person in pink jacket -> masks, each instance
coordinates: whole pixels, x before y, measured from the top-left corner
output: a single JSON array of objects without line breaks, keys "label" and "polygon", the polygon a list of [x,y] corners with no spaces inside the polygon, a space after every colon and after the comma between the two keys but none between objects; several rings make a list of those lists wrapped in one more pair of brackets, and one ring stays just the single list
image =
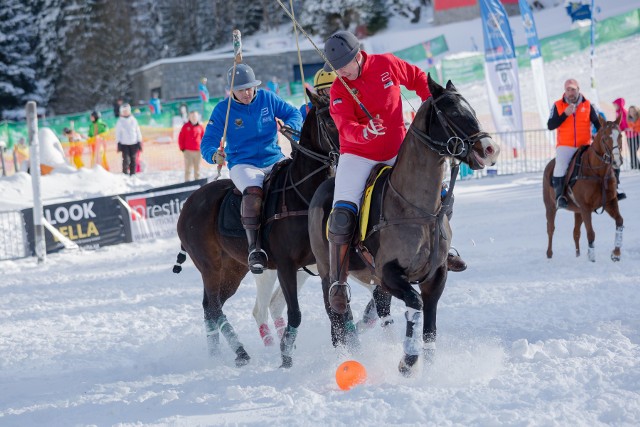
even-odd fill
[{"label": "person in pink jacket", "polygon": [[192,111],[188,114],[189,119],[183,126],[179,134],[178,142],[179,148],[184,153],[185,171],[185,182],[189,180],[192,170],[193,172],[193,179],[195,180],[199,179],[200,153],[200,144],[204,134],[204,128],[199,122],[199,115],[197,111]]},{"label": "person in pink jacket", "polygon": [[[627,120],[627,116],[628,114],[625,108],[625,102],[624,98],[616,98],[613,102],[616,113],[616,121],[619,117],[621,118],[619,126],[621,131],[625,132],[629,127]],[[626,193],[619,188],[620,184],[620,168],[614,170],[618,188],[617,196],[619,201],[626,199]]]},{"label": "person in pink jacket", "polygon": [[[391,54],[369,54],[360,49],[360,43],[355,35],[347,31],[337,31],[325,41],[324,52],[327,62],[323,69],[328,72],[335,70],[338,76],[345,80],[349,89],[338,79],[332,84],[330,92],[330,113],[338,129],[340,141],[340,157],[336,172],[333,208],[329,218],[328,229],[330,261],[330,280],[332,284],[329,293],[329,302],[334,312],[341,313],[346,311],[349,291],[346,279],[348,272],[348,248],[357,224],[357,217],[366,181],[372,168],[380,162],[393,166],[406,133],[401,98],[401,85],[415,92],[424,101],[431,97],[425,72],[419,68]],[[457,256],[450,254],[448,260],[449,270],[458,271],[466,270],[466,264]],[[348,90],[352,91],[373,117],[369,118]]]}]

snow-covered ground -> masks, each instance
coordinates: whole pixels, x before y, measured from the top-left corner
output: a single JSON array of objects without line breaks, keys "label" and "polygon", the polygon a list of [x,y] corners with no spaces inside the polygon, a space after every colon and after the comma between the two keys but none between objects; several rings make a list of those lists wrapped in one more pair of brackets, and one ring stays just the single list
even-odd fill
[{"label": "snow-covered ground", "polygon": [[[571,235],[573,216],[565,211],[558,216],[554,259],[546,260],[546,232],[540,175],[511,176],[460,182],[453,221],[454,243],[471,266],[465,273],[451,274],[439,306],[438,360],[432,368],[421,367],[415,378],[406,379],[398,374],[397,365],[402,353],[403,306],[395,300],[391,309],[396,324],[389,335],[377,328],[362,336],[364,354],[351,357],[332,348],[318,279],[309,279],[300,294],[302,316],[293,369],[281,370],[278,348],[264,348],[251,313],[256,292],[254,279],[248,277],[224,309],[253,359],[249,365],[237,369],[227,346],[220,359],[207,358],[201,307],[202,287],[198,271],[189,260],[180,276],[170,272],[179,247],[177,238],[107,247],[101,250],[52,254],[42,266],[33,259],[1,262],[0,292],[0,426],[116,425],[120,426],[273,425],[319,426],[332,425],[640,425],[640,226],[635,215],[640,209],[640,174],[628,172],[622,176],[629,199],[620,203],[626,220],[622,261],[616,264],[609,260],[614,238],[614,222],[607,216],[595,216],[597,262],[575,257]],[[368,382],[348,392],[339,390],[334,380],[335,369],[344,360],[354,357],[368,369]],[[365,288],[353,286],[353,308],[359,317],[369,297]]]}]

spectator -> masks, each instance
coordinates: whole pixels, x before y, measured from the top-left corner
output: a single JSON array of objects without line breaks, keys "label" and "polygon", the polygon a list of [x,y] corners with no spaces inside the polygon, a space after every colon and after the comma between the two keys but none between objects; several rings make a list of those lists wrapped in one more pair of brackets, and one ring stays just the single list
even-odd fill
[{"label": "spectator", "polygon": [[[270,91],[256,89],[262,82],[257,80],[251,67],[245,64],[239,64],[227,71],[227,83],[231,91],[231,97],[220,102],[215,106],[205,131],[201,146],[202,157],[209,163],[222,165],[226,157],[232,182],[243,195],[242,199],[241,220],[246,231],[249,249],[248,264],[254,274],[262,273],[267,264],[267,254],[261,249],[258,233],[261,223],[263,192],[262,188],[264,178],[278,161],[284,160],[284,156],[278,143],[277,124],[279,120],[293,129],[300,130],[302,119],[299,111]],[[226,125],[226,147],[224,152],[219,149]],[[233,88],[231,84],[234,70]]]},{"label": "spectator", "polygon": [[[316,72],[314,79],[314,87],[317,94],[328,99],[331,86],[337,77],[335,72],[331,71],[327,72],[321,69]],[[304,120],[312,106],[311,102],[309,102],[300,107],[300,111]]]},{"label": "spectator", "polygon": [[136,171],[136,155],[141,149],[142,137],[140,128],[136,119],[131,114],[131,106],[128,104],[123,104],[120,108],[120,116],[116,124],[116,136],[118,151],[122,153],[123,162],[122,165],[122,170],[124,174],[135,175]]},{"label": "spectator", "polygon": [[149,105],[151,112],[152,115],[158,115],[162,114],[162,110],[161,103],[159,96],[157,92],[153,92],[151,97],[149,101]]},{"label": "spectator", "polygon": [[630,106],[628,110],[627,120],[628,128],[626,131],[626,135],[630,151],[630,167],[633,169],[640,169],[640,161],[637,152],[640,147],[640,110],[635,106]]},{"label": "spectator", "polygon": [[207,86],[207,79],[206,77],[202,77],[198,86],[198,90],[201,102],[204,104],[209,102],[209,92]]},{"label": "spectator", "polygon": [[123,99],[121,98],[119,98],[114,102],[113,107],[114,117],[117,119],[120,115],[120,107],[121,107],[123,103]]},{"label": "spectator", "polygon": [[107,159],[107,143],[104,135],[107,131],[108,127],[101,117],[101,114],[97,111],[93,111],[90,116],[91,123],[89,127],[88,140],[91,151],[91,166],[92,168],[99,163],[105,170],[109,170]]},{"label": "spectator", "polygon": [[273,76],[271,80],[267,83],[267,89],[277,95],[279,95],[280,90],[278,80],[276,76]]},{"label": "spectator", "polygon": [[625,102],[624,98],[616,98],[613,102],[616,114],[616,121],[619,117],[621,118],[620,123],[620,130],[624,131],[628,128],[627,117],[628,114],[625,108]]},{"label": "spectator", "polygon": [[68,138],[69,146],[68,155],[71,159],[72,164],[78,169],[84,166],[82,156],[84,149],[84,143],[83,139],[85,139],[83,136],[71,128],[64,127],[63,131],[64,135]]},{"label": "spectator", "polygon": [[189,180],[192,169],[193,171],[193,179],[195,180],[199,179],[200,153],[200,146],[202,138],[204,134],[204,129],[199,122],[199,114],[195,111],[191,111],[189,114],[189,121],[183,125],[179,135],[179,149],[184,153],[185,171],[185,182]]}]

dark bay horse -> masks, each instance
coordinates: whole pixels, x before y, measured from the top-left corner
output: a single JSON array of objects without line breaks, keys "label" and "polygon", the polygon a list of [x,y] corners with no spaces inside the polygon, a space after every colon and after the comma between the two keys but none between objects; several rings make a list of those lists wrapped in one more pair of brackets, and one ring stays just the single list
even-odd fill
[{"label": "dark bay horse", "polygon": [[[296,275],[299,268],[315,263],[308,236],[308,206],[317,187],[332,175],[339,149],[337,131],[328,111],[328,100],[308,92],[313,106],[305,121],[300,134],[299,144],[293,144],[292,161],[274,173],[264,205],[261,229],[263,248],[268,254],[268,269],[275,269],[286,298],[288,321],[281,343],[284,366],[291,366],[287,362],[301,317],[300,309],[298,304]],[[247,242],[243,229],[236,237],[221,233],[220,222],[230,220],[233,215],[239,222],[239,213],[225,216],[221,211],[222,200],[235,188],[231,180],[225,179],[208,183],[193,193],[185,202],[178,221],[177,230],[182,246],[174,272],[179,272],[181,263],[186,259],[185,250],[201,274],[204,286],[203,307],[209,352],[213,354],[220,352],[220,331],[236,355],[236,365],[245,365],[250,359],[233,328],[223,312],[223,305],[236,291],[248,271],[247,260]]]},{"label": "dark bay horse", "polygon": [[[428,76],[428,83],[432,97],[422,104],[405,138],[392,171],[373,191],[368,228],[362,244],[373,260],[370,267],[351,248],[350,253],[350,273],[364,283],[372,281],[393,296],[403,301],[407,307],[407,325],[403,357],[398,368],[403,375],[409,375],[418,358],[420,346],[418,329],[424,315],[422,337],[425,344],[425,354],[432,357],[435,346],[437,303],[443,291],[447,277],[446,261],[452,235],[447,215],[450,196],[441,201],[441,189],[446,163],[452,157],[464,162],[476,170],[495,164],[500,149],[481,128],[474,111],[450,81],[444,89]],[[322,281],[325,307],[331,322],[331,334],[334,345],[350,344],[358,339],[353,332],[350,307],[344,315],[333,312],[328,302],[329,282],[329,250],[325,229],[332,206],[334,179],[321,184],[312,199],[309,215],[309,230],[312,247]],[[418,284],[420,292],[413,288],[412,284]]]},{"label": "dark bay horse", "polygon": [[[595,250],[594,246],[595,234],[592,223],[592,213],[601,207],[615,220],[616,228],[614,248],[611,255],[612,261],[620,261],[621,253],[623,226],[623,219],[619,212],[614,168],[619,168],[622,163],[621,149],[622,139],[622,133],[619,127],[620,117],[615,121],[607,121],[600,119],[601,128],[597,133],[591,145],[586,148],[578,166],[577,174],[574,186],[568,185],[574,160],[570,164],[565,183],[565,190],[568,202],[568,210],[574,212],[574,224],[573,235],[577,256],[581,255],[579,243],[582,223],[584,223],[587,232],[588,250],[588,257],[590,261],[595,262]],[[543,196],[546,212],[548,241],[547,258],[553,258],[552,243],[555,228],[555,218],[557,210],[554,191],[551,182],[555,162],[553,158],[545,168],[543,178]]]}]

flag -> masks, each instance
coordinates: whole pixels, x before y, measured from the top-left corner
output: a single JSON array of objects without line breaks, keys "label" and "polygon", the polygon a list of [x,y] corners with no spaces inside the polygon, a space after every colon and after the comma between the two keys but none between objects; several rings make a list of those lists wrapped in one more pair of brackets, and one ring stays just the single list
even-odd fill
[{"label": "flag", "polygon": [[[483,28],[485,56],[485,75],[489,100],[495,127],[498,132],[522,131],[522,118],[517,61],[513,40],[507,14],[499,0],[479,0]],[[513,153],[516,154],[516,146]]]},{"label": "flag", "polygon": [[544,75],[544,65],[540,50],[540,46],[537,34],[534,18],[527,0],[519,0],[519,4],[525,32],[527,39],[528,47],[528,51],[530,59],[536,99],[536,105],[542,127],[546,128],[549,111],[548,95]]}]

